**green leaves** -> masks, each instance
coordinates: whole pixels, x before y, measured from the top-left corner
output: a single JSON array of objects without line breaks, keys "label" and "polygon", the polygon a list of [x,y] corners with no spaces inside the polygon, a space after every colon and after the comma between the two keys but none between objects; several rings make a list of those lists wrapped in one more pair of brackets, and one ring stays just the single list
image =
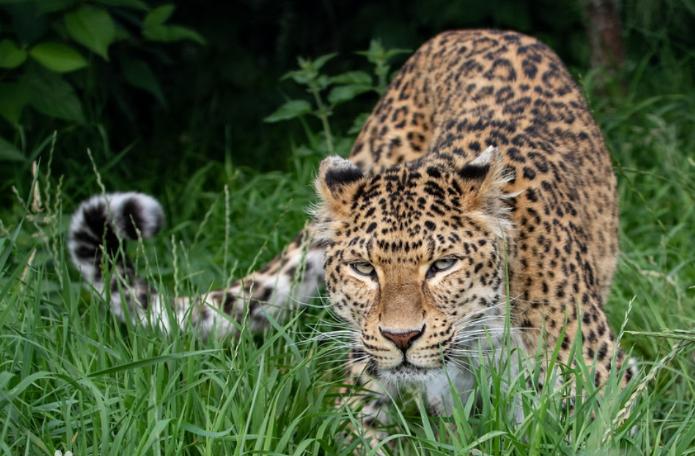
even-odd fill
[{"label": "green leaves", "polygon": [[360,94],[368,92],[372,90],[371,85],[347,85],[335,87],[331,90],[328,96],[328,100],[331,105],[336,105],[353,99]]},{"label": "green leaves", "polygon": [[162,105],[166,105],[166,101],[160,85],[154,73],[148,64],[141,60],[126,58],[121,63],[124,76],[127,82],[134,87],[147,91],[155,97]]},{"label": "green leaves", "polygon": [[[294,155],[303,155],[348,154],[355,134],[361,129],[365,116],[358,116],[361,122],[354,124],[346,133],[335,135],[330,120],[338,106],[366,93],[383,93],[386,89],[389,73],[389,59],[405,51],[398,49],[386,49],[377,41],[372,41],[369,49],[358,54],[366,58],[373,68],[372,74],[364,71],[350,71],[333,75],[326,74],[325,67],[337,54],[333,53],[323,55],[314,59],[298,58],[298,68],[285,74],[282,79],[290,79],[303,88],[308,93],[308,100],[294,99],[286,102],[264,120],[270,123],[306,117],[302,123],[307,132],[308,145],[297,146],[294,150]],[[310,123],[317,120],[321,123],[321,132],[317,135],[310,133]]]},{"label": "green leaves", "polygon": [[22,80],[30,95],[29,102],[33,108],[47,116],[84,124],[85,120],[81,104],[73,88],[57,74],[48,72],[36,72],[29,75]]},{"label": "green leaves", "polygon": [[0,68],[13,69],[22,65],[26,60],[28,55],[45,67],[50,70],[61,73],[73,71],[87,66],[87,62],[81,54],[69,45],[55,42],[44,42],[37,44],[31,48],[29,52],[17,46],[16,43],[10,40],[0,41]]},{"label": "green leaves", "polygon": [[[386,86],[389,70],[388,59],[405,51],[398,49],[387,50],[377,41],[372,41],[369,49],[358,54],[366,57],[368,61],[374,65],[374,74],[377,80],[376,85],[373,76],[364,71],[350,71],[331,76],[325,75],[322,68],[338,54],[332,53],[323,55],[314,59],[298,58],[298,69],[286,73],[282,79],[290,79],[299,85],[304,87],[313,99],[314,104],[303,100],[292,100],[287,102],[264,120],[268,122],[276,122],[296,118],[307,114],[311,114],[320,119],[323,125],[325,135],[330,143],[331,134],[327,120],[332,114],[335,107],[365,93],[372,92],[382,93]],[[328,90],[327,97],[324,93]]]},{"label": "green leaves", "polygon": [[15,42],[11,40],[6,39],[1,41],[0,42],[0,68],[11,69],[19,66],[27,59],[27,52],[23,49],[19,48]]},{"label": "green leaves", "polygon": [[29,101],[30,95],[28,89],[25,84],[19,83],[0,83],[0,115],[13,125],[18,125],[21,114],[24,108]]},{"label": "green leaves", "polygon": [[205,39],[196,32],[188,28],[177,25],[169,25],[164,23],[173,15],[175,7],[171,4],[166,4],[153,9],[148,13],[143,22],[143,36],[151,41],[170,42],[185,40],[190,40],[202,45],[205,45]]},{"label": "green leaves", "polygon": [[102,57],[108,61],[108,47],[115,41],[116,35],[116,27],[110,15],[101,8],[85,5],[78,9],[65,15],[64,21],[66,29],[71,38]]},{"label": "green leaves", "polygon": [[365,51],[360,51],[356,54],[366,57],[370,63],[377,64],[383,64],[392,58],[398,55],[410,52],[409,50],[396,48],[392,49],[385,49],[381,43],[381,41],[377,39],[370,40],[370,47]]},{"label": "green leaves", "polygon": [[[146,91],[165,106],[166,100],[158,79],[150,64],[128,52],[136,46],[138,51],[144,50],[162,61],[166,59],[150,41],[165,42],[188,40],[204,44],[204,39],[194,31],[182,26],[167,24],[174,11],[174,5],[166,4],[152,9],[146,0],[53,0],[30,1],[10,1],[11,6],[0,6],[1,12],[9,11],[11,20],[3,26],[3,37],[0,41],[0,69],[5,75],[0,85],[0,117],[14,126],[19,126],[26,106],[45,116],[79,124],[86,123],[81,98],[99,97],[101,104],[114,93],[123,93],[124,84]],[[114,52],[113,43],[123,41],[117,52],[118,66],[104,68]],[[83,75],[78,79],[72,79],[64,75],[93,65],[95,71]],[[97,81],[93,79],[104,71],[111,72],[117,77]],[[4,143],[2,147],[4,157],[19,157]],[[132,24],[141,26],[142,37],[133,32]],[[89,58],[84,49],[104,59]],[[26,64],[29,59],[39,65]]]},{"label": "green leaves", "polygon": [[100,3],[105,5],[118,7],[122,7],[141,10],[145,11],[148,9],[148,5],[144,2],[140,0],[96,0],[97,3]]},{"label": "green leaves", "polygon": [[369,62],[373,64],[374,68],[374,72],[378,79],[377,90],[379,94],[383,94],[385,92],[389,76],[390,69],[389,60],[394,57],[401,54],[407,53],[410,51],[403,49],[385,49],[379,40],[374,39],[370,43],[369,48],[365,51],[356,52],[357,54],[366,57]]},{"label": "green leaves", "polygon": [[26,161],[25,155],[11,143],[7,141],[0,137],[0,161],[7,161],[22,162]]},{"label": "green leaves", "polygon": [[164,25],[164,24],[171,16],[175,10],[175,6],[171,4],[166,4],[155,8],[150,11],[145,18],[143,24],[143,28],[146,29]]},{"label": "green leaves", "polygon": [[37,111],[47,116],[79,123],[84,123],[85,119],[81,103],[72,86],[62,79],[61,75],[47,71],[38,71],[34,70],[22,76],[16,83],[0,83],[0,115],[13,125],[18,125],[22,112],[27,105],[31,106]]},{"label": "green leaves", "polygon": [[[295,99],[286,102],[264,120],[271,123],[303,117],[309,115],[320,122],[322,131],[320,135],[308,135],[310,147],[302,146],[295,149],[295,155],[330,154],[348,154],[352,141],[351,135],[355,134],[362,127],[353,125],[346,135],[334,135],[329,121],[337,106],[366,93],[380,93],[385,90],[388,77],[388,59],[404,51],[398,50],[386,50],[375,40],[369,50],[361,53],[374,67],[374,76],[364,71],[350,71],[331,76],[325,73],[324,67],[338,54],[332,53],[323,55],[314,59],[298,58],[298,68],[285,74],[282,79],[290,79],[306,90],[311,101]],[[308,121],[304,125],[307,129]]]},{"label": "green leaves", "polygon": [[63,73],[73,71],[87,66],[87,62],[81,54],[71,47],[65,44],[51,42],[39,43],[31,49],[29,53],[32,58],[48,69],[56,72]]},{"label": "green leaves", "polygon": [[270,123],[296,118],[312,112],[311,104],[304,100],[290,100],[281,106],[273,113],[265,118],[264,121]]},{"label": "green leaves", "polygon": [[[358,95],[372,90],[372,78],[368,73],[361,71],[351,71],[332,76],[322,74],[321,69],[338,54],[330,53],[319,57],[313,60],[301,58],[298,59],[299,69],[287,72],[282,79],[291,79],[298,84],[306,87],[307,91],[312,94],[317,104],[315,108],[308,102],[304,100],[290,100],[269,116],[263,119],[267,122],[276,122],[296,118],[306,114],[312,114],[325,121],[331,114],[331,108],[339,104],[352,99]],[[333,85],[327,98],[328,106],[323,103],[321,92]]]},{"label": "green leaves", "polygon": [[367,73],[363,71],[350,71],[331,77],[330,79],[331,83],[338,84],[368,85],[372,85],[372,77]]},{"label": "green leaves", "polygon": [[329,78],[327,76],[320,74],[321,68],[329,61],[334,58],[337,54],[331,53],[319,57],[314,60],[299,58],[298,61],[299,69],[286,73],[281,79],[291,79],[299,85],[306,85],[312,90],[320,90],[328,86],[330,82]]},{"label": "green leaves", "polygon": [[[274,122],[291,119],[307,114],[311,114],[319,118],[322,122],[326,137],[330,139],[331,135],[327,120],[331,115],[335,107],[365,93],[372,92],[383,93],[387,86],[390,67],[389,60],[395,56],[407,52],[401,49],[385,49],[378,40],[373,40],[368,50],[356,53],[364,57],[373,65],[373,73],[376,78],[376,84],[372,75],[364,71],[350,71],[331,76],[326,75],[322,71],[325,65],[335,57],[335,53],[326,54],[313,59],[298,58],[298,69],[286,73],[282,79],[290,79],[299,85],[304,87],[313,98],[314,104],[301,100],[292,100],[287,102],[276,111],[265,119],[266,122]],[[324,96],[327,89],[328,95]],[[169,9],[165,12],[171,13]]]},{"label": "green leaves", "polygon": [[337,84],[342,84],[335,87],[331,90],[328,96],[328,100],[330,104],[335,105],[348,101],[363,93],[369,92],[373,89],[372,84],[372,78],[368,73],[360,71],[353,71],[337,75],[330,78],[332,83]]}]

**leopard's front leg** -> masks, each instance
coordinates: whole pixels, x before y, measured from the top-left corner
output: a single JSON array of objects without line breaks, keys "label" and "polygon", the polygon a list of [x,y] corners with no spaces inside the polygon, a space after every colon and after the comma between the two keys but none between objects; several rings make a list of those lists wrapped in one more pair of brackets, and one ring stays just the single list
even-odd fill
[{"label": "leopard's front leg", "polygon": [[[383,429],[390,424],[388,409],[394,389],[387,387],[375,377],[369,361],[364,359],[364,354],[358,350],[354,350],[350,353],[346,373],[346,386],[342,387],[336,406],[341,407],[348,407],[351,415],[356,418],[357,426],[350,426],[350,430],[360,438],[365,443],[365,447],[359,445],[356,450],[356,454],[362,454],[364,450],[379,448],[381,443],[389,434]],[[382,450],[377,454],[385,454]]]},{"label": "leopard's front leg", "polygon": [[[178,323],[182,328],[189,320],[199,334],[206,337],[213,332],[219,335],[236,334],[242,324],[253,332],[261,331],[269,326],[271,320],[281,324],[288,318],[292,309],[308,304],[317,294],[323,280],[324,247],[314,243],[311,234],[311,227],[307,225],[282,252],[259,270],[235,281],[228,288],[216,290],[197,296],[177,297],[174,302],[174,310]],[[158,315],[152,315],[154,321],[161,321]],[[164,309],[164,306],[153,306],[153,310],[159,308]],[[160,297],[154,296],[155,305]]]},{"label": "leopard's front leg", "polygon": [[[268,326],[270,319],[281,322],[288,316],[288,309],[305,305],[315,297],[323,281],[323,271],[324,251],[323,247],[313,242],[311,225],[307,225],[283,251],[261,269],[232,283],[229,288],[212,292],[208,294],[210,304],[217,307],[221,314],[218,320],[228,318],[238,321],[246,318],[252,330],[260,330]],[[218,326],[226,326],[223,322],[217,320]]]}]

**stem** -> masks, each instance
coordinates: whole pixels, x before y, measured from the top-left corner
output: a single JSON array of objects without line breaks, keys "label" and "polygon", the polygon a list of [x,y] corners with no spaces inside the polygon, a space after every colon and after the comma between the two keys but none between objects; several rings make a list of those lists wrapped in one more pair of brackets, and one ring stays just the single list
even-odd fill
[{"label": "stem", "polygon": [[317,88],[311,88],[310,91],[314,97],[316,103],[318,107],[317,115],[321,121],[323,130],[326,137],[327,147],[330,154],[335,154],[332,135],[330,127],[328,120],[328,111],[322,101]]},{"label": "stem", "polygon": [[387,86],[387,78],[389,67],[383,62],[377,62],[375,65],[375,73],[378,78],[378,89],[379,95],[383,95],[385,93]]}]

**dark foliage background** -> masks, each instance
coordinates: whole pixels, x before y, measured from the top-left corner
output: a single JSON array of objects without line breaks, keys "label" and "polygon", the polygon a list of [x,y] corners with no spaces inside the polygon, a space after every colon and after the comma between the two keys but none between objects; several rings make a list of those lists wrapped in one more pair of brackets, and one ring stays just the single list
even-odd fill
[{"label": "dark foliage background", "polygon": [[[60,75],[74,89],[84,114],[83,119],[60,119],[25,106],[14,124],[0,118],[0,133],[5,150],[13,144],[17,150],[1,156],[2,199],[7,201],[9,185],[29,186],[26,176],[31,161],[43,151],[52,132],[58,131],[54,169],[57,174],[83,173],[87,144],[97,162],[125,180],[147,181],[148,177],[184,178],[186,173],[211,161],[231,160],[235,165],[249,166],[261,171],[287,168],[289,142],[302,133],[299,123],[266,124],[261,120],[286,100],[302,93],[302,88],[279,78],[296,66],[296,56],[313,57],[335,51],[340,55],[328,65],[332,72],[367,67],[367,62],[353,53],[368,48],[371,39],[379,39],[386,48],[416,49],[424,40],[446,29],[480,27],[510,28],[535,35],[554,48],[576,74],[585,74],[590,61],[583,2],[574,0],[410,1],[301,1],[240,0],[229,3],[209,0],[178,2],[166,23],[182,24],[192,33],[172,39],[153,39],[147,34],[145,14],[170,7],[160,2],[132,0],[55,0],[25,1],[0,2],[0,40],[10,40],[26,50],[47,37],[53,42],[70,42],[65,30],[65,16],[86,7],[105,11],[128,35],[114,40],[108,50],[108,61],[78,43],[72,47],[86,57],[88,65]],[[627,53],[626,72],[641,64],[658,67],[663,59],[677,60],[694,47],[695,38],[689,33],[695,8],[689,0],[668,2],[631,0],[621,3]],[[369,93],[335,114],[333,123],[349,125],[357,113],[369,110],[378,97]],[[52,73],[31,60],[18,68],[0,68],[0,89],[31,72]],[[149,66],[149,75],[133,69],[133,60]],[[393,60],[395,69],[407,56],[402,54]]]}]

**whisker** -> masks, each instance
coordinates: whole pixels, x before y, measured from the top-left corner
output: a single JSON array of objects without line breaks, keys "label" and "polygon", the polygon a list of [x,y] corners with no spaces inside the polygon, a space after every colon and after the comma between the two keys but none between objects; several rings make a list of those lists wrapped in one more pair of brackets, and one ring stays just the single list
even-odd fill
[{"label": "whisker", "polygon": [[456,367],[465,371],[472,375],[474,374],[473,370],[471,365],[462,362],[462,361],[452,358],[448,359],[445,359],[445,361],[452,364]]},{"label": "whisker", "polygon": [[482,326],[488,326],[489,323],[494,322],[500,325],[504,324],[503,318],[496,316],[485,316],[485,317],[470,321],[465,321],[455,322],[453,325],[455,329],[459,331]]},{"label": "whisker", "polygon": [[316,329],[313,337],[317,337],[326,338],[347,336],[354,337],[359,337],[360,331],[346,330],[323,331]]},{"label": "whisker", "polygon": [[465,340],[474,337],[490,335],[491,336],[496,336],[504,332],[503,328],[498,329],[492,328],[485,328],[477,330],[470,330],[457,333],[452,339],[455,341]]}]

